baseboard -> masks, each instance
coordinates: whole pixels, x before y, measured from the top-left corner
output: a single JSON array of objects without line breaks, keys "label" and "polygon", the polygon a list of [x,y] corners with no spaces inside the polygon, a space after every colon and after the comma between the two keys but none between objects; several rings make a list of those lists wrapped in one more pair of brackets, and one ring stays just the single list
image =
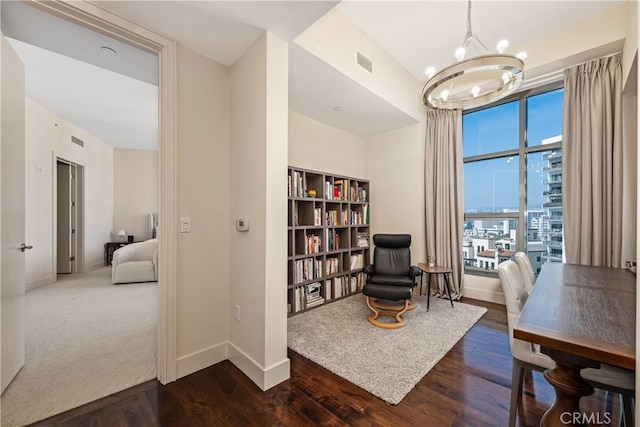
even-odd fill
[{"label": "baseboard", "polygon": [[278,384],[290,378],[290,360],[287,358],[280,362],[264,369],[255,361],[241,350],[231,343],[229,343],[229,360],[254,382],[261,390],[265,391]]},{"label": "baseboard", "polygon": [[56,277],[52,276],[47,276],[49,277],[44,277],[30,282],[25,284],[25,288],[27,292],[28,291],[44,286],[54,283],[57,281]]},{"label": "baseboard", "polygon": [[225,360],[228,359],[228,343],[225,342],[185,356],[179,357],[176,362],[176,374],[177,378],[181,378]]},{"label": "baseboard", "polygon": [[85,264],[85,272],[88,272],[99,269],[100,268],[105,267],[104,262],[98,262],[100,263],[89,264]]},{"label": "baseboard", "polygon": [[501,293],[484,289],[473,288],[463,287],[463,297],[489,302],[505,305],[504,295]]}]

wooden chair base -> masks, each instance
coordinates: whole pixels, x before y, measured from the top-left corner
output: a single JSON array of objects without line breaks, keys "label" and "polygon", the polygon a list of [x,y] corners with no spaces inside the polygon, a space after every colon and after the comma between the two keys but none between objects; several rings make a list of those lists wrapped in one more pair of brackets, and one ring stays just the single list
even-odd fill
[{"label": "wooden chair base", "polygon": [[[381,302],[377,299],[371,297],[367,297],[367,299],[371,298],[370,303],[377,309],[383,311],[392,312],[396,312],[404,308],[404,302],[403,305],[397,304],[393,304],[386,302]],[[408,302],[408,306],[406,310],[407,311],[413,310],[417,307],[416,303],[412,300],[404,300]]]},{"label": "wooden chair base", "polygon": [[[374,312],[368,316],[368,321],[373,325],[380,328],[389,329],[395,329],[403,327],[407,324],[406,320],[401,317],[405,312],[417,306],[410,300],[405,300],[403,305],[395,305],[377,302],[379,301],[368,296],[366,298],[367,306]],[[394,323],[387,323],[377,320],[379,316],[386,316],[395,318],[396,322]],[[412,304],[414,307],[409,308]]]}]

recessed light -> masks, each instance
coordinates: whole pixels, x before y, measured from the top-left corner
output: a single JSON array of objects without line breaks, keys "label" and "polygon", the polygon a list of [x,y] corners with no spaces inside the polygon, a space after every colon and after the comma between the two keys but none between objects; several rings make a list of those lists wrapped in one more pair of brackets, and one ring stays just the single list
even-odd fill
[{"label": "recessed light", "polygon": [[117,53],[118,52],[114,49],[110,47],[106,46],[102,46],[101,48],[102,52],[113,55],[116,55]]},{"label": "recessed light", "polygon": [[339,105],[338,105],[334,107],[334,110],[337,111],[342,111],[343,109],[343,107]]}]

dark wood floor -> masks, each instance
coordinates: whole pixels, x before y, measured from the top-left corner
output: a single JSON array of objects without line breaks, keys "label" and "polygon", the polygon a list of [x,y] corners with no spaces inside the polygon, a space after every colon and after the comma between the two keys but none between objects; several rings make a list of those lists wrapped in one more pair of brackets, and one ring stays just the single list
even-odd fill
[{"label": "dark wood floor", "polygon": [[[471,300],[464,302],[488,307],[488,312],[418,384],[398,406],[391,405],[293,352],[289,352],[292,378],[264,393],[232,364],[225,361],[164,386],[153,380],[35,424],[39,426],[313,426],[506,426],[508,418],[512,363],[509,347],[504,306]],[[538,372],[526,381],[518,422],[520,426],[537,426],[543,413],[553,401],[553,390]],[[586,413],[599,413],[602,420],[606,411],[612,414],[611,425],[617,425],[619,409],[617,396],[609,396],[598,390],[594,395],[581,399],[581,410]]]}]

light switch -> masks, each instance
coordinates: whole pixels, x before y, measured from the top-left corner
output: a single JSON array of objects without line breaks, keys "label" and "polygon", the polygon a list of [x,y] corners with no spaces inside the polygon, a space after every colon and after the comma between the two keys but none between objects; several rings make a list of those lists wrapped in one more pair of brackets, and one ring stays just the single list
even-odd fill
[{"label": "light switch", "polygon": [[190,217],[181,217],[180,228],[181,233],[186,233],[190,232]]}]

